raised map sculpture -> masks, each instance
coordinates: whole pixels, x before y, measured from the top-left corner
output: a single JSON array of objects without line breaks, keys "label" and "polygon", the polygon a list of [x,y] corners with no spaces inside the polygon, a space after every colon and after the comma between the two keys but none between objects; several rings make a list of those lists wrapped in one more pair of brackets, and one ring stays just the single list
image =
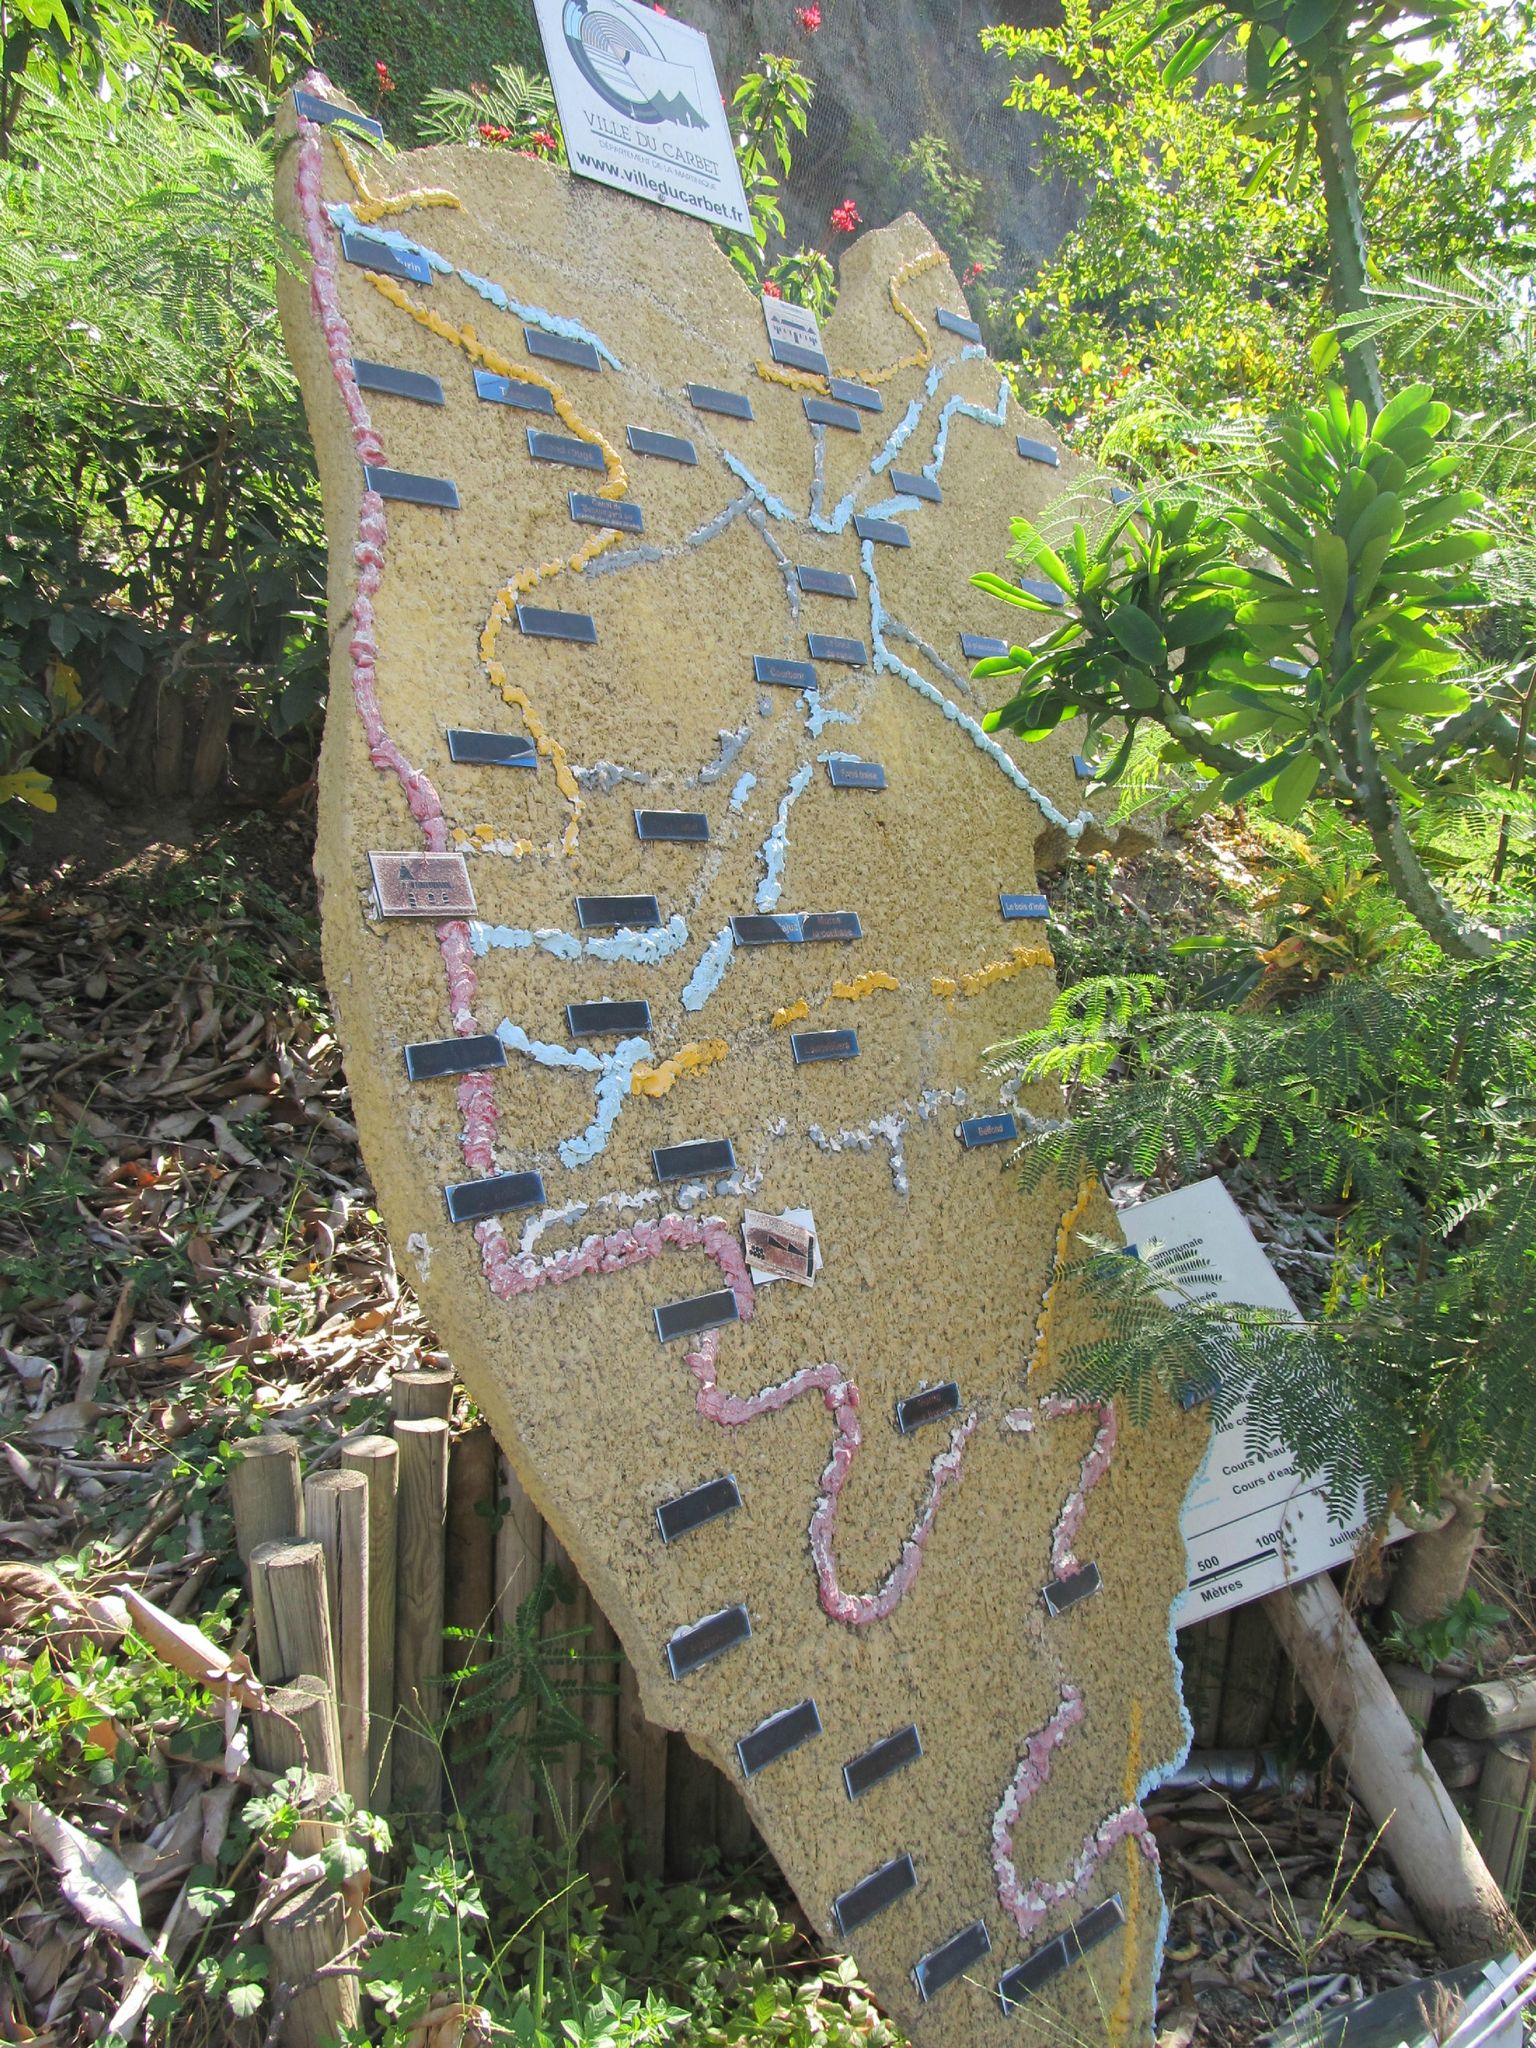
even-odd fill
[{"label": "raised map sculpture", "polygon": [[1186,1575],[1177,1511],[1206,1433],[1170,1403],[1144,1431],[1053,1391],[1081,1321],[1055,1275],[1082,1225],[1113,1228],[1093,1188],[1021,1196],[1007,1164],[1017,1120],[1060,1108],[1047,1089],[1015,1100],[981,1077],[982,1049],[1045,1014],[1055,987],[1035,864],[1097,829],[1065,740],[1020,750],[985,735],[976,643],[1022,618],[969,588],[972,570],[1003,567],[1012,515],[1042,513],[1072,472],[987,358],[946,261],[911,215],[848,248],[823,364],[766,337],[762,312],[700,225],[508,153],[450,148],[386,158],[316,77],[283,113],[278,204],[309,265],[284,285],[283,317],[318,449],[331,551],[332,696],[321,773],[320,853],[326,962],[363,1142],[397,1252],[469,1388],[626,1646],[647,1712],[731,1773],[806,1912],[920,2044],[1145,2040],[1163,1920],[1155,1846],[1138,1801],[1185,1746],[1167,1612]]}]

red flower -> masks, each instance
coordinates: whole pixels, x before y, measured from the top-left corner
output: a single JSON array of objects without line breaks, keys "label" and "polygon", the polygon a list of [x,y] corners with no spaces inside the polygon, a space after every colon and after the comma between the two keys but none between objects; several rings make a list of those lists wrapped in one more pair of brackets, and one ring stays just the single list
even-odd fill
[{"label": "red flower", "polygon": [[846,199],[831,210],[830,225],[835,232],[847,234],[853,233],[861,224],[861,216],[854,201],[850,199]]},{"label": "red flower", "polygon": [[781,287],[773,279],[765,279],[762,284],[762,292],[764,296],[781,300],[783,296]]},{"label": "red flower", "polygon": [[395,91],[395,82],[391,77],[386,61],[382,60],[375,60],[375,65],[380,91],[384,93],[389,93]]},{"label": "red flower", "polygon": [[535,149],[546,150],[552,153],[556,150],[557,146],[554,135],[549,131],[541,129],[533,132],[528,139],[530,143]]},{"label": "red flower", "polygon": [[496,143],[505,142],[511,139],[512,132],[507,126],[484,122],[478,125],[478,133],[484,141]]},{"label": "red flower", "polygon": [[821,25],[822,20],[821,9],[816,0],[812,0],[812,4],[795,8],[795,21],[806,33],[815,33]]},{"label": "red flower", "polygon": [[971,264],[964,274],[961,281],[962,286],[970,285],[984,275],[987,267],[979,261]]}]

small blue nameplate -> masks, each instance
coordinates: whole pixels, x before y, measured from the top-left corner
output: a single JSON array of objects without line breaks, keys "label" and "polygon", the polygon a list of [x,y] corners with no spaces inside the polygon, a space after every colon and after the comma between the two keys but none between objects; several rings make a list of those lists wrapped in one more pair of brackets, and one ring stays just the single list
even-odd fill
[{"label": "small blue nameplate", "polygon": [[973,343],[979,343],[982,339],[981,328],[973,319],[955,314],[945,307],[936,308],[935,316],[938,326]]},{"label": "small blue nameplate", "polygon": [[845,663],[855,666],[865,666],[868,660],[868,652],[862,640],[850,637],[807,633],[808,650],[813,660]]},{"label": "small blue nameplate", "polygon": [[751,422],[754,416],[750,400],[746,395],[700,384],[689,384],[685,387],[690,401],[696,409]]},{"label": "small blue nameplate", "polygon": [[590,342],[544,332],[536,328],[524,327],[524,343],[530,354],[596,372],[601,369],[601,362],[596,349]]},{"label": "small blue nameplate", "polygon": [[1011,1113],[997,1113],[963,1120],[959,1127],[962,1144],[967,1150],[1016,1140],[1019,1134],[1016,1119]]},{"label": "small blue nameplate", "polygon": [[1017,437],[1017,450],[1022,458],[1053,467],[1059,466],[1060,459],[1059,452],[1047,443],[1021,435]]},{"label": "small blue nameplate", "polygon": [[969,660],[976,660],[1006,656],[1009,651],[1009,642],[1003,639],[972,633],[962,632],[960,637],[963,656]]},{"label": "small blue nameplate", "polygon": [[310,120],[321,126],[342,125],[353,128],[379,142],[384,141],[384,131],[378,121],[296,88],[292,96],[295,113],[300,118]]},{"label": "small blue nameplate", "polygon": [[1000,892],[999,898],[1001,913],[1005,920],[1043,920],[1049,917],[1049,906],[1047,898],[1043,894]]},{"label": "small blue nameplate", "polygon": [[889,481],[894,491],[899,494],[913,497],[926,502],[942,503],[942,492],[937,482],[920,473],[912,473],[893,468],[889,474]]},{"label": "small blue nameplate", "polygon": [[776,338],[770,341],[770,351],[774,361],[782,365],[826,376],[830,374],[825,354]]},{"label": "small blue nameplate", "polygon": [[815,396],[806,395],[803,400],[805,415],[811,423],[858,433],[862,431],[862,423],[857,409]]},{"label": "small blue nameplate", "polygon": [[882,764],[843,757],[833,757],[827,764],[829,782],[834,789],[884,790],[887,786],[886,775]]},{"label": "small blue nameplate", "polygon": [[364,465],[365,488],[378,493],[383,498],[445,509],[459,509],[460,501],[456,485],[452,480],[436,478],[369,465]]},{"label": "small blue nameplate", "polygon": [[858,537],[871,542],[905,548],[911,547],[910,536],[905,527],[894,521],[867,515],[855,515],[853,523]]},{"label": "small blue nameplate", "polygon": [[483,401],[503,404],[527,411],[553,416],[555,410],[552,393],[543,386],[476,368],[474,372],[474,384],[478,397]]},{"label": "small blue nameplate", "polygon": [[355,356],[352,360],[353,374],[359,388],[441,407],[446,403],[440,379],[429,374],[402,369]]},{"label": "small blue nameplate", "polygon": [[769,684],[814,691],[817,687],[816,673],[810,662],[754,655],[754,680],[760,684]]},{"label": "small blue nameplate", "polygon": [[608,527],[624,532],[635,533],[643,531],[643,513],[639,506],[630,502],[607,500],[587,493],[569,492],[568,497],[570,515],[576,522]]},{"label": "small blue nameplate", "polygon": [[377,237],[358,231],[344,231],[341,237],[342,254],[347,261],[404,281],[425,285],[432,283],[432,270],[425,256],[414,250],[397,250]]}]

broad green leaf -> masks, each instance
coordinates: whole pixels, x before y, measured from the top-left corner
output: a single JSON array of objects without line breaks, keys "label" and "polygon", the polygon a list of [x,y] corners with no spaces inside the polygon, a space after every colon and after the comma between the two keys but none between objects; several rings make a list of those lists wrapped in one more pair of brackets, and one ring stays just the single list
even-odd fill
[{"label": "broad green leaf", "polygon": [[1203,598],[1195,601],[1168,616],[1166,623],[1166,639],[1169,647],[1175,649],[1197,647],[1219,635],[1232,624],[1235,609],[1229,600],[1222,598]]},{"label": "broad green leaf", "polygon": [[990,572],[983,572],[972,576],[971,581],[974,586],[997,598],[1024,609],[1040,612],[1059,613],[1060,607],[1048,604],[1029,592]]},{"label": "broad green leaf", "polygon": [[1313,567],[1317,582],[1319,597],[1330,634],[1337,630],[1348,594],[1349,560],[1346,542],[1337,535],[1321,530],[1313,536]]},{"label": "broad green leaf", "polygon": [[1368,690],[1368,700],[1373,710],[1395,711],[1426,716],[1447,716],[1467,709],[1471,702],[1470,693],[1460,685],[1425,678],[1392,682]]},{"label": "broad green leaf", "polygon": [[1122,602],[1108,617],[1106,622],[1111,633],[1133,660],[1150,669],[1166,663],[1168,649],[1162,633],[1149,615],[1134,604]]},{"label": "broad green leaf", "polygon": [[1311,753],[1302,753],[1292,760],[1276,779],[1270,795],[1270,806],[1275,818],[1288,823],[1298,816],[1316,784],[1321,771],[1321,765]]},{"label": "broad green leaf", "polygon": [[1309,346],[1309,357],[1313,370],[1321,376],[1337,361],[1340,351],[1339,335],[1328,329],[1314,336]]},{"label": "broad green leaf", "polygon": [[1226,39],[1227,27],[1224,23],[1214,31],[1198,30],[1187,39],[1164,68],[1162,78],[1164,87],[1170,91],[1182,84],[1196,72],[1208,56]]},{"label": "broad green leaf", "polygon": [[1155,710],[1159,702],[1159,688],[1153,677],[1141,668],[1133,666],[1123,672],[1121,678],[1121,690],[1126,702],[1140,712]]},{"label": "broad green leaf", "polygon": [[1279,772],[1298,755],[1299,748],[1291,747],[1280,754],[1254,764],[1246,770],[1225,779],[1222,792],[1223,801],[1235,802],[1275,779]]},{"label": "broad green leaf", "polygon": [[1357,563],[1366,545],[1380,536],[1395,536],[1403,526],[1403,506],[1397,494],[1389,491],[1375,492],[1374,485],[1372,499],[1362,510],[1346,531],[1346,543],[1349,560]]},{"label": "broad green leaf", "polygon": [[1392,559],[1394,568],[1412,571],[1458,566],[1477,560],[1490,551],[1495,544],[1492,534],[1483,530],[1468,530],[1397,549]]},{"label": "broad green leaf", "polygon": [[1382,441],[1405,422],[1418,423],[1420,414],[1427,410],[1432,398],[1432,388],[1427,382],[1403,388],[1385,405],[1378,416],[1373,429],[1373,439]]}]

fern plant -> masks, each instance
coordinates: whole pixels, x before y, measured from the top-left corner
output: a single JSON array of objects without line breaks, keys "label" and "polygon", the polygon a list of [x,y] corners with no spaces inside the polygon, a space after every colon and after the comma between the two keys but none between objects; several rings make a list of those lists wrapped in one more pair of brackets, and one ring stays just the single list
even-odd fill
[{"label": "fern plant", "polygon": [[511,62],[494,65],[490,81],[474,89],[439,88],[426,92],[417,123],[425,142],[460,143],[501,143],[565,159],[551,83],[547,77]]},{"label": "fern plant", "polygon": [[[1302,1323],[1200,1300],[1199,1277],[1166,1260],[1144,1265],[1107,1248],[1073,1272],[1107,1307],[1108,1335],[1071,1360],[1074,1382],[1144,1409],[1152,1384],[1214,1396],[1223,1415],[1247,1397],[1257,1435],[1290,1442],[1307,1471],[1331,1471],[1340,1489],[1363,1474],[1372,1506],[1430,1510],[1459,1482],[1494,1483],[1510,1503],[1517,1536],[1528,1549],[1536,1529],[1536,1039],[1525,1026],[1536,1002],[1536,948],[1517,944],[1488,962],[1339,979],[1283,1012],[1170,1009],[1158,977],[1092,980],[1061,994],[1046,1025],[990,1050],[991,1068],[1025,1086],[1051,1081],[1067,1091],[1068,1120],[1032,1119],[1018,1162],[1025,1186],[1111,1169],[1185,1179],[1241,1157],[1315,1209],[1337,1216],[1334,1263],[1322,1312]],[[1178,1303],[1170,1316],[1161,1303],[1170,1287]]]}]

